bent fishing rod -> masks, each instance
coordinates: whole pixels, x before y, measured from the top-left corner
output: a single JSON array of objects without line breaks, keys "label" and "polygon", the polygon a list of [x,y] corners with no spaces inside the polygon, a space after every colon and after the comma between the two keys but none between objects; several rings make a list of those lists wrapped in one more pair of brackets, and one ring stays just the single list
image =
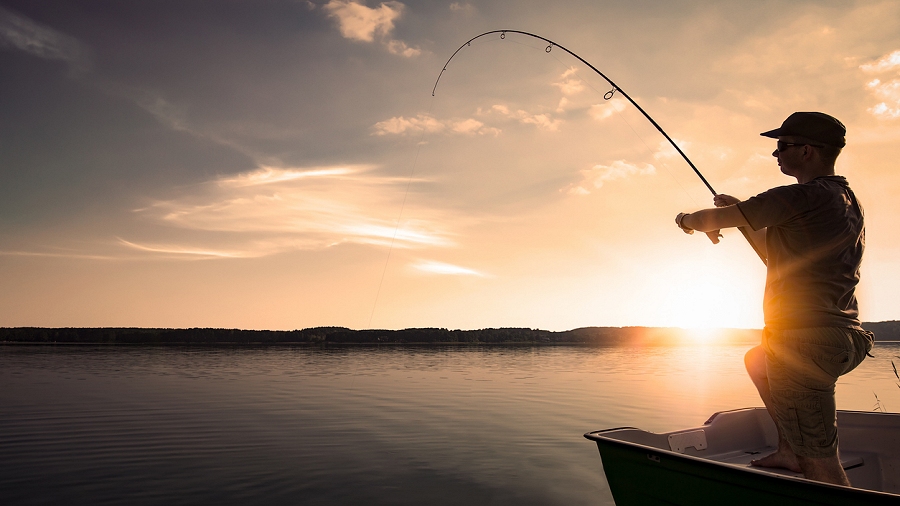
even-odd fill
[{"label": "bent fishing rod", "polygon": [[[604,100],[612,99],[615,93],[619,93],[633,105],[666,139],[682,157],[709,190],[713,196],[719,195],[694,164],[682,150],[654,119],[632,98],[608,77],[585,59],[563,46],[547,38],[528,32],[516,30],[492,30],[473,37],[463,44],[452,54],[443,67],[436,81],[431,96],[435,96],[437,86],[450,61],[465,47],[470,46],[472,41],[488,35],[499,33],[501,39],[505,39],[507,33],[519,34],[542,40],[548,44],[544,51],[549,54],[554,46],[559,48],[577,59],[603,78],[613,88],[604,94]],[[757,248],[756,244],[752,241],[744,227],[739,227],[740,231],[763,262],[767,263],[764,254]]]}]

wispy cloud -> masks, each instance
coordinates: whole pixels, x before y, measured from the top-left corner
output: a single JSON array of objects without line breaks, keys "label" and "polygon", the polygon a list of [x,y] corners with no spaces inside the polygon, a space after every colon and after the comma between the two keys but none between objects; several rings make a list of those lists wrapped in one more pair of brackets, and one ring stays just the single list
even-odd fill
[{"label": "wispy cloud", "polygon": [[571,67],[564,72],[564,73],[560,75],[560,80],[552,84],[559,88],[564,95],[574,95],[579,93],[584,90],[585,87],[583,82],[577,75],[577,70],[575,67]]},{"label": "wispy cloud", "polygon": [[474,6],[467,2],[462,3],[460,2],[452,2],[449,7],[450,11],[457,12],[467,14],[472,14],[475,10]]},{"label": "wispy cloud", "polygon": [[589,113],[592,118],[597,121],[602,121],[612,116],[617,113],[624,111],[628,105],[625,99],[614,98],[601,104],[593,104],[590,108]]},{"label": "wispy cloud", "polygon": [[[185,107],[173,103],[162,95],[156,92],[115,83],[104,83],[104,87],[109,93],[120,96],[132,101],[139,107],[147,112],[161,124],[174,130],[230,148],[254,160],[267,160],[271,158],[237,139],[249,136],[256,135],[265,138],[276,138],[290,134],[282,129],[275,129],[268,125],[253,124],[243,130],[240,125],[232,125],[224,130],[208,125],[189,117],[185,111]],[[246,130],[252,128],[252,133]]]},{"label": "wispy cloud", "polygon": [[421,54],[421,50],[419,48],[411,47],[404,42],[399,40],[386,40],[385,46],[390,53],[401,55],[405,57],[413,57]]},{"label": "wispy cloud", "polygon": [[283,169],[271,167],[262,167],[251,172],[242,173],[230,178],[221,178],[218,183],[223,186],[241,187],[281,183],[293,181],[306,178],[329,177],[342,176],[351,174],[355,171],[371,168],[372,167],[358,166],[356,168],[344,167],[332,167],[302,170],[292,169]]},{"label": "wispy cloud", "polygon": [[495,135],[499,134],[499,129],[493,128],[485,128],[484,123],[472,118],[456,122],[451,127],[454,132],[464,134],[478,134],[491,133]]},{"label": "wispy cloud", "polygon": [[499,104],[493,106],[490,110],[482,112],[485,114],[492,113],[496,113],[509,118],[514,119],[523,124],[533,125],[543,130],[550,131],[557,131],[564,121],[547,114],[541,113],[536,114],[530,113],[524,110],[520,109],[514,111],[510,110],[508,106]]},{"label": "wispy cloud", "polygon": [[884,56],[875,62],[861,65],[860,67],[863,71],[871,73],[883,72],[897,68],[900,68],[900,50],[896,50]]},{"label": "wispy cloud", "polygon": [[[879,118],[890,119],[900,118],[900,78],[893,78],[885,77],[884,79],[876,78],[869,81],[866,86],[874,96],[880,102],[869,108],[868,112]],[[886,55],[872,63],[861,65],[860,69],[869,74],[881,74],[900,70],[900,49]]]},{"label": "wispy cloud", "polygon": [[423,273],[435,275],[445,275],[466,276],[485,277],[486,275],[476,270],[451,264],[441,262],[426,260],[422,260],[412,265],[413,268]]},{"label": "wispy cloud", "polygon": [[900,118],[900,80],[894,80],[887,83],[878,83],[874,82],[869,85],[877,97],[888,99],[879,103],[866,110],[877,117],[892,119]]},{"label": "wispy cloud", "polygon": [[343,243],[352,243],[401,248],[445,247],[453,244],[449,234],[440,224],[444,219],[440,212],[406,202],[403,221],[398,226],[397,216],[408,180],[375,175],[370,166],[339,166],[335,167],[292,168],[263,167],[246,173],[211,180],[175,198],[157,201],[135,211],[139,216],[165,226],[204,232],[189,244],[169,241],[163,244],[131,238],[120,240],[123,245],[146,252],[202,258],[240,258],[264,256],[290,250],[325,248]]},{"label": "wispy cloud", "polygon": [[[661,161],[671,159],[680,159],[681,156],[669,141],[665,140],[660,140],[657,149],[653,154],[653,159]],[[683,150],[688,150],[692,146],[691,142],[681,139],[673,138],[673,141]],[[708,148],[708,150],[712,149],[716,148]]]},{"label": "wispy cloud", "polygon": [[388,135],[406,135],[420,133],[437,133],[445,131],[458,134],[469,135],[500,135],[501,129],[487,126],[482,122],[472,118],[440,120],[426,114],[421,114],[415,117],[398,116],[376,123],[373,128],[373,135],[381,136]]},{"label": "wispy cloud", "polygon": [[119,242],[126,247],[141,251],[155,253],[161,253],[175,255],[182,255],[187,257],[204,258],[244,258],[261,255],[248,254],[246,251],[224,251],[208,249],[197,249],[180,245],[145,245],[139,244],[119,238]]},{"label": "wispy cloud", "polygon": [[[372,135],[406,135],[420,133],[437,133],[444,132],[467,135],[499,135],[503,131],[496,127],[486,125],[483,121],[472,118],[463,118],[439,119],[427,114],[421,114],[412,117],[398,116],[374,124]],[[507,105],[497,104],[486,110],[479,108],[476,115],[484,119],[493,115],[513,120],[524,125],[530,125],[549,132],[556,132],[563,123],[563,120],[544,113],[531,113],[523,109],[511,110]]]},{"label": "wispy cloud", "polygon": [[70,252],[43,252],[33,251],[11,250],[0,250],[0,256],[38,257],[39,258],[61,258],[70,259],[93,260],[117,260],[118,257],[108,255]]},{"label": "wispy cloud", "polygon": [[374,125],[374,135],[385,135],[392,134],[397,135],[426,132],[433,133],[442,131],[446,125],[430,115],[421,114],[415,117],[408,117],[398,116],[379,122]]},{"label": "wispy cloud", "polygon": [[580,171],[582,176],[582,180],[568,189],[568,193],[575,195],[586,195],[597,189],[601,188],[606,182],[625,178],[634,175],[652,175],[656,173],[656,168],[650,164],[634,164],[621,160],[616,160],[609,164],[598,164],[588,169]]},{"label": "wispy cloud", "polygon": [[159,95],[133,90],[127,90],[123,88],[118,90],[132,96],[137,105],[149,113],[161,123],[177,131],[189,132],[193,133],[188,124],[186,116],[181,110]]},{"label": "wispy cloud", "polygon": [[90,64],[90,53],[86,46],[73,37],[64,34],[21,15],[0,7],[0,48],[10,48],[22,51],[37,57],[52,60],[60,60],[68,63],[73,71],[81,72],[87,70]]},{"label": "wispy cloud", "polygon": [[421,50],[391,37],[395,21],[400,18],[405,8],[405,4],[395,1],[382,2],[378,7],[371,8],[358,1],[350,0],[331,0],[322,7],[327,11],[329,16],[337,20],[339,29],[343,37],[362,42],[370,42],[380,41],[389,52],[407,57],[412,57],[421,54]]}]

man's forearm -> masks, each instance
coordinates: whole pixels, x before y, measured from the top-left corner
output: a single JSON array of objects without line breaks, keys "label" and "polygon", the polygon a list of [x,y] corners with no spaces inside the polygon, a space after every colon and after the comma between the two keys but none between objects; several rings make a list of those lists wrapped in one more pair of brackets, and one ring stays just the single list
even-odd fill
[{"label": "man's forearm", "polygon": [[743,227],[749,225],[745,218],[736,205],[726,207],[705,209],[685,215],[681,222],[684,227],[703,232],[710,232],[726,228],[737,227]]}]

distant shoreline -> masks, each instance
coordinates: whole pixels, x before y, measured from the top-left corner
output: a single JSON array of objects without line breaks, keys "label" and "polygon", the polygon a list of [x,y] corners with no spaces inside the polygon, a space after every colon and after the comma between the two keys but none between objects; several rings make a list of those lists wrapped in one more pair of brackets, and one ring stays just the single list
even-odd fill
[{"label": "distant shoreline", "polygon": [[[33,344],[120,345],[135,344],[168,345],[353,345],[440,344],[455,345],[502,344],[547,345],[575,344],[584,345],[664,345],[697,344],[705,341],[697,338],[698,331],[689,329],[648,327],[587,327],[558,332],[524,328],[497,328],[473,330],[450,330],[443,328],[416,328],[397,330],[354,330],[342,327],[318,327],[299,330],[281,331],[206,328],[175,329],[157,328],[59,328],[18,327],[14,328],[0,328],[0,344]],[[759,343],[761,329],[715,329],[714,343]],[[864,322],[863,327],[876,333],[876,342],[889,342],[900,341],[900,321]]]}]

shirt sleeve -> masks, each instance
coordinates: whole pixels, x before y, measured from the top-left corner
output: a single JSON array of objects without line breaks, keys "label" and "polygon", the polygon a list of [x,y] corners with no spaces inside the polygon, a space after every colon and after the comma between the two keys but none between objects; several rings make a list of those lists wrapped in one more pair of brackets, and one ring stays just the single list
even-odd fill
[{"label": "shirt sleeve", "polygon": [[758,230],[772,226],[783,224],[809,208],[809,199],[802,185],[797,184],[773,188],[737,204],[738,208],[747,220],[753,230]]}]

